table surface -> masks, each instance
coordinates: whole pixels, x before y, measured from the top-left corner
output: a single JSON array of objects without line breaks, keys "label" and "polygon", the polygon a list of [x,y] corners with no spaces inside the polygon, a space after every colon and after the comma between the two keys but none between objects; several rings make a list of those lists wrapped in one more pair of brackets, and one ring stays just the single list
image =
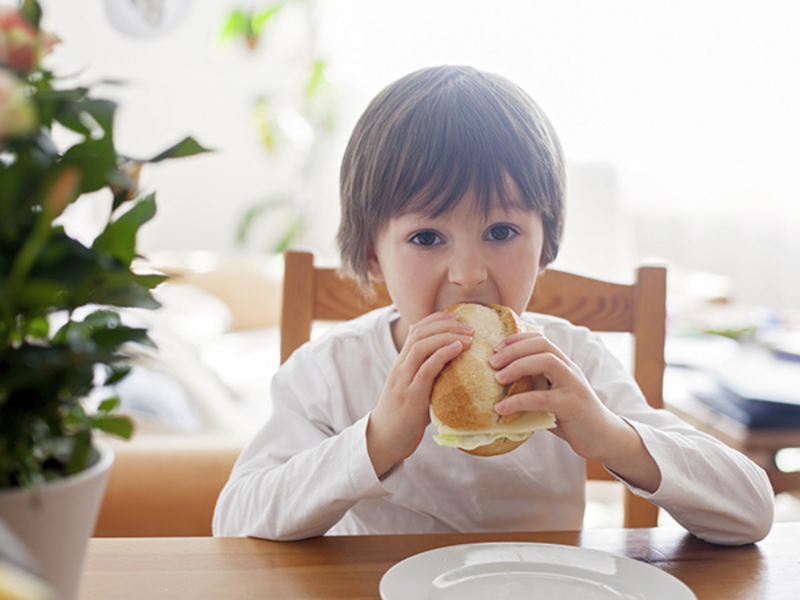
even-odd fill
[{"label": "table surface", "polygon": [[248,538],[92,538],[84,567],[80,600],[147,599],[266,598],[276,599],[329,598],[377,598],[380,579],[393,564],[414,554],[442,546],[481,542],[518,541],[572,545],[600,550],[649,563],[687,583],[700,600],[777,599],[800,597],[800,523],[777,523],[768,537],[758,544],[740,547],[723,547],[705,543],[674,527],[646,529],[601,529],[567,532],[413,535],[333,536],[295,542],[273,542]]}]

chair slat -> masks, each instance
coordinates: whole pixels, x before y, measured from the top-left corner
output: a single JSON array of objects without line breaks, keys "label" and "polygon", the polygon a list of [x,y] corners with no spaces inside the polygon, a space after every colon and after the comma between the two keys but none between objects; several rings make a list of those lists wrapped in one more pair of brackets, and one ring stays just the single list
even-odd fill
[{"label": "chair slat", "polygon": [[596,331],[621,332],[632,331],[634,295],[632,286],[598,280],[560,271],[547,269],[540,276],[527,310],[559,317],[566,319],[578,326],[584,326]]},{"label": "chair slat", "polygon": [[375,298],[367,298],[352,279],[342,278],[335,269],[317,269],[315,277],[316,289],[314,307],[315,319],[322,320],[349,320],[375,308],[388,305],[391,301],[383,286],[375,286],[377,293]]}]

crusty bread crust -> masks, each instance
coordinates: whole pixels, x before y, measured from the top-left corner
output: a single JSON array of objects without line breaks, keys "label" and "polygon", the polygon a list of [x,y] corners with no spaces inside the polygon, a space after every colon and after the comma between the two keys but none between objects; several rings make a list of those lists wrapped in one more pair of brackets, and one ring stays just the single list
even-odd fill
[{"label": "crusty bread crust", "polygon": [[487,306],[476,304],[458,304],[447,310],[459,314],[462,322],[475,328],[472,345],[446,366],[434,383],[431,401],[434,413],[446,426],[469,431],[488,429],[495,425],[499,416],[492,408],[506,395],[506,389],[494,379],[494,370],[488,365],[488,359],[494,352],[494,346],[504,337],[521,330],[510,310],[496,305]]},{"label": "crusty bread crust", "polygon": [[[487,362],[495,352],[494,348],[503,338],[526,330],[524,324],[516,313],[508,307],[495,304],[487,305],[463,303],[446,309],[460,315],[462,322],[475,328],[472,345],[447,365],[434,382],[431,399],[431,407],[434,414],[445,426],[465,431],[480,431],[490,429],[499,424],[513,422],[519,415],[500,416],[494,409],[494,405],[509,395],[537,389],[548,389],[545,377],[524,377],[510,386],[503,386],[496,381],[496,372]],[[523,443],[501,438],[494,442],[465,452],[480,456],[490,456],[511,451]]]},{"label": "crusty bread crust", "polygon": [[496,372],[487,362],[494,353],[494,347],[504,338],[525,330],[522,321],[510,308],[496,304],[486,305],[463,303],[446,309],[459,314],[462,322],[475,328],[472,345],[447,365],[434,382],[431,400],[432,408],[436,416],[447,426],[467,431],[476,431],[489,429],[502,422],[512,422],[517,415],[509,415],[506,419],[494,411],[494,405],[511,393],[518,393],[532,389],[534,384],[529,378],[524,378],[510,387],[499,384],[494,377]]}]

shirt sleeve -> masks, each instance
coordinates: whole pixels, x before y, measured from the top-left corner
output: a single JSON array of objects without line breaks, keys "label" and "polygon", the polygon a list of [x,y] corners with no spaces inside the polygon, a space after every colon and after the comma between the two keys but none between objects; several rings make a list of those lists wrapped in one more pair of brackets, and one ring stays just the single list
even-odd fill
[{"label": "shirt sleeve", "polygon": [[403,467],[396,468],[382,481],[377,477],[368,455],[366,445],[366,430],[369,414],[362,416],[340,431],[335,431],[329,410],[338,405],[334,397],[340,391],[332,388],[309,354],[297,351],[274,377],[271,389],[272,412],[268,420],[240,456],[218,500],[213,521],[213,533],[217,536],[251,536],[277,540],[294,540],[323,535],[359,500],[391,494]]},{"label": "shirt sleeve", "polygon": [[759,541],[768,534],[774,518],[774,494],[766,473],[749,458],[712,437],[696,430],[665,411],[653,411],[665,421],[658,425],[628,420],[636,430],[661,470],[662,483],[653,494],[629,485],[633,493],[649,500],[664,509],[679,523],[694,535],[708,542],[729,545],[739,545]]},{"label": "shirt sleeve", "polygon": [[747,544],[764,538],[770,530],[774,512],[774,493],[765,471],[744,455],[711,436],[699,431],[669,411],[651,408],[623,364],[607,351],[598,339],[590,339],[586,343],[587,353],[581,360],[586,375],[603,402],[626,420],[636,431],[661,471],[661,484],[655,492],[649,493],[621,480],[636,495],[647,499],[665,510],[679,523],[695,536],[709,542],[730,545]]}]

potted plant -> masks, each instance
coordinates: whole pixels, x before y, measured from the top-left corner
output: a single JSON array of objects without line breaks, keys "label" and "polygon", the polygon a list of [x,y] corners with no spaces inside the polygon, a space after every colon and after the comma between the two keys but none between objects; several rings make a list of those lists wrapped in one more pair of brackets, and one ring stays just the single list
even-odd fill
[{"label": "potted plant", "polygon": [[[129,438],[133,423],[116,413],[119,401],[111,396],[90,407],[86,398],[95,397],[127,374],[126,351],[130,344],[149,344],[146,330],[125,324],[117,307],[158,307],[150,291],[164,279],[159,274],[142,274],[133,269],[138,228],[155,215],[155,196],[138,193],[138,171],[142,164],[196,154],[205,150],[190,137],[148,160],[135,160],[117,153],[113,135],[115,103],[93,97],[89,87],[69,86],[40,63],[57,40],[40,29],[41,9],[36,0],[26,0],[17,8],[0,8],[0,518],[30,548],[61,598],[75,597],[87,540],[91,534],[113,456],[92,434],[96,429]],[[69,237],[60,218],[65,209],[84,194],[98,192],[85,200],[111,201],[105,227],[89,246]],[[69,133],[70,144],[58,144],[58,130]],[[76,490],[89,485],[90,497],[75,496]],[[67,546],[66,535],[77,535],[77,545]],[[88,508],[83,517],[69,511]]]}]

